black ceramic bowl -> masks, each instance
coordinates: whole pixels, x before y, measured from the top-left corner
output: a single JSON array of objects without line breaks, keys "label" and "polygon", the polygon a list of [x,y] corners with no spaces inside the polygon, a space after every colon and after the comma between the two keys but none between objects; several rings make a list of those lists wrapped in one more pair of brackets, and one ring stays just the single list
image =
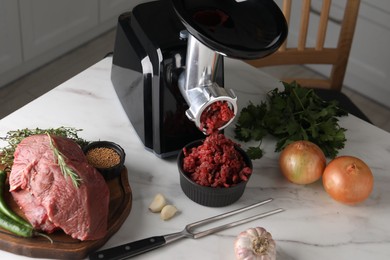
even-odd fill
[{"label": "black ceramic bowl", "polygon": [[[120,175],[122,170],[124,166],[125,157],[125,153],[122,147],[115,143],[107,141],[96,141],[92,142],[84,147],[83,150],[86,156],[87,156],[88,162],[98,170],[106,180],[112,179]],[[105,149],[98,149],[103,148]]]},{"label": "black ceramic bowl", "polygon": [[[182,150],[178,156],[177,162],[180,175],[180,184],[182,189],[186,196],[198,204],[210,207],[221,207],[229,205],[237,201],[243,194],[248,181],[243,181],[239,183],[234,186],[228,188],[218,187],[213,187],[203,186],[198,184],[193,181],[183,169],[183,164],[184,154]],[[250,159],[244,150],[242,150],[239,146],[235,146],[235,148],[242,156],[247,166],[253,169],[252,163]],[[203,143],[203,140],[199,140],[190,143],[184,147],[189,150],[193,147],[197,147]]]}]

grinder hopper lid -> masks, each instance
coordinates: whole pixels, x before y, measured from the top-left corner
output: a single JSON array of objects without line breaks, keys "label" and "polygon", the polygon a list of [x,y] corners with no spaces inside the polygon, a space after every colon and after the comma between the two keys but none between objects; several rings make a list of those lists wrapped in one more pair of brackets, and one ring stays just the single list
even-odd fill
[{"label": "grinder hopper lid", "polygon": [[277,5],[271,0],[172,0],[173,7],[182,22],[191,35],[211,49],[225,56],[242,59],[255,59],[264,57],[276,51],[287,37],[287,24],[283,14]]}]

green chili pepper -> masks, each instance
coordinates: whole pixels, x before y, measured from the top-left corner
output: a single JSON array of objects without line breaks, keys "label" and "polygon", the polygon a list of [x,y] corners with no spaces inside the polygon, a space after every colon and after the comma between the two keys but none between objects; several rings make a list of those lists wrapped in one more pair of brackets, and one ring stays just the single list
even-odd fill
[{"label": "green chili pepper", "polygon": [[13,233],[19,236],[26,237],[33,237],[35,233],[34,230],[31,225],[27,226],[11,218],[4,214],[5,213],[0,212],[0,227]]}]

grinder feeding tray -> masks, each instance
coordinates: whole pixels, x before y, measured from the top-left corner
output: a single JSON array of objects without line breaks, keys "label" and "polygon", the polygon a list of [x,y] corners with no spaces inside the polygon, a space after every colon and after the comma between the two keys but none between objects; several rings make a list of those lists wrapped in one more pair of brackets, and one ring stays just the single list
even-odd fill
[{"label": "grinder feeding tray", "polygon": [[[275,52],[284,41],[287,35],[287,26],[284,16],[276,4],[271,0],[163,0],[138,5],[132,11],[121,15],[118,21],[111,76],[113,84],[122,105],[137,133],[147,149],[151,150],[160,157],[174,156],[189,142],[203,138],[208,129],[203,119],[213,114],[223,113],[222,105],[230,111],[231,116],[219,122],[217,128],[221,130],[229,124],[237,113],[237,99],[233,91],[224,88],[224,56],[241,59],[254,59],[261,58]],[[215,115],[221,119],[225,116]]]}]

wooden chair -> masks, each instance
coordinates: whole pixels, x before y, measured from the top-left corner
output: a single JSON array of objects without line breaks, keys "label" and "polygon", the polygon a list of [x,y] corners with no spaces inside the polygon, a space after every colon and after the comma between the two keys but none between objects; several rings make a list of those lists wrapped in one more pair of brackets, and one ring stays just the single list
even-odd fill
[{"label": "wooden chair", "polygon": [[[331,72],[328,78],[324,79],[288,78],[282,80],[289,81],[295,80],[303,86],[326,88],[340,91],[342,87],[348,61],[357,19],[360,2],[360,0],[347,0],[341,25],[337,46],[331,47],[326,47],[325,42],[329,20],[329,14],[332,0],[323,0],[320,12],[320,18],[317,31],[315,46],[308,46],[307,39],[310,21],[311,5],[311,0],[302,0],[301,9],[301,13],[298,37],[296,47],[289,47],[291,37],[289,36],[287,40],[276,53],[262,59],[247,61],[251,65],[258,67],[281,65],[302,64],[328,64],[332,66]],[[293,0],[283,0],[282,10],[289,25]]]},{"label": "wooden chair", "polygon": [[[322,0],[322,5],[318,13],[319,17],[318,26],[315,30],[316,32],[315,42],[312,47],[308,45],[308,33],[310,24],[311,6],[311,0],[299,0],[301,5],[297,42],[291,45],[291,30],[285,43],[273,54],[264,58],[256,60],[247,60],[246,62],[251,65],[257,67],[264,67],[282,65],[298,65],[319,64],[331,66],[329,75],[320,78],[287,77],[280,78],[282,81],[289,82],[295,81],[305,87],[315,88],[319,95],[326,99],[339,99],[339,103],[349,112],[369,122],[368,118],[350,101],[348,97],[341,93],[352,43],[358,15],[360,0],[347,0],[340,23],[340,29],[336,46],[326,46],[326,41],[328,25],[331,20],[330,15],[332,0]],[[291,21],[292,2],[297,0],[283,0],[281,8],[289,25]],[[334,91],[324,91],[319,89],[326,89]]]}]

